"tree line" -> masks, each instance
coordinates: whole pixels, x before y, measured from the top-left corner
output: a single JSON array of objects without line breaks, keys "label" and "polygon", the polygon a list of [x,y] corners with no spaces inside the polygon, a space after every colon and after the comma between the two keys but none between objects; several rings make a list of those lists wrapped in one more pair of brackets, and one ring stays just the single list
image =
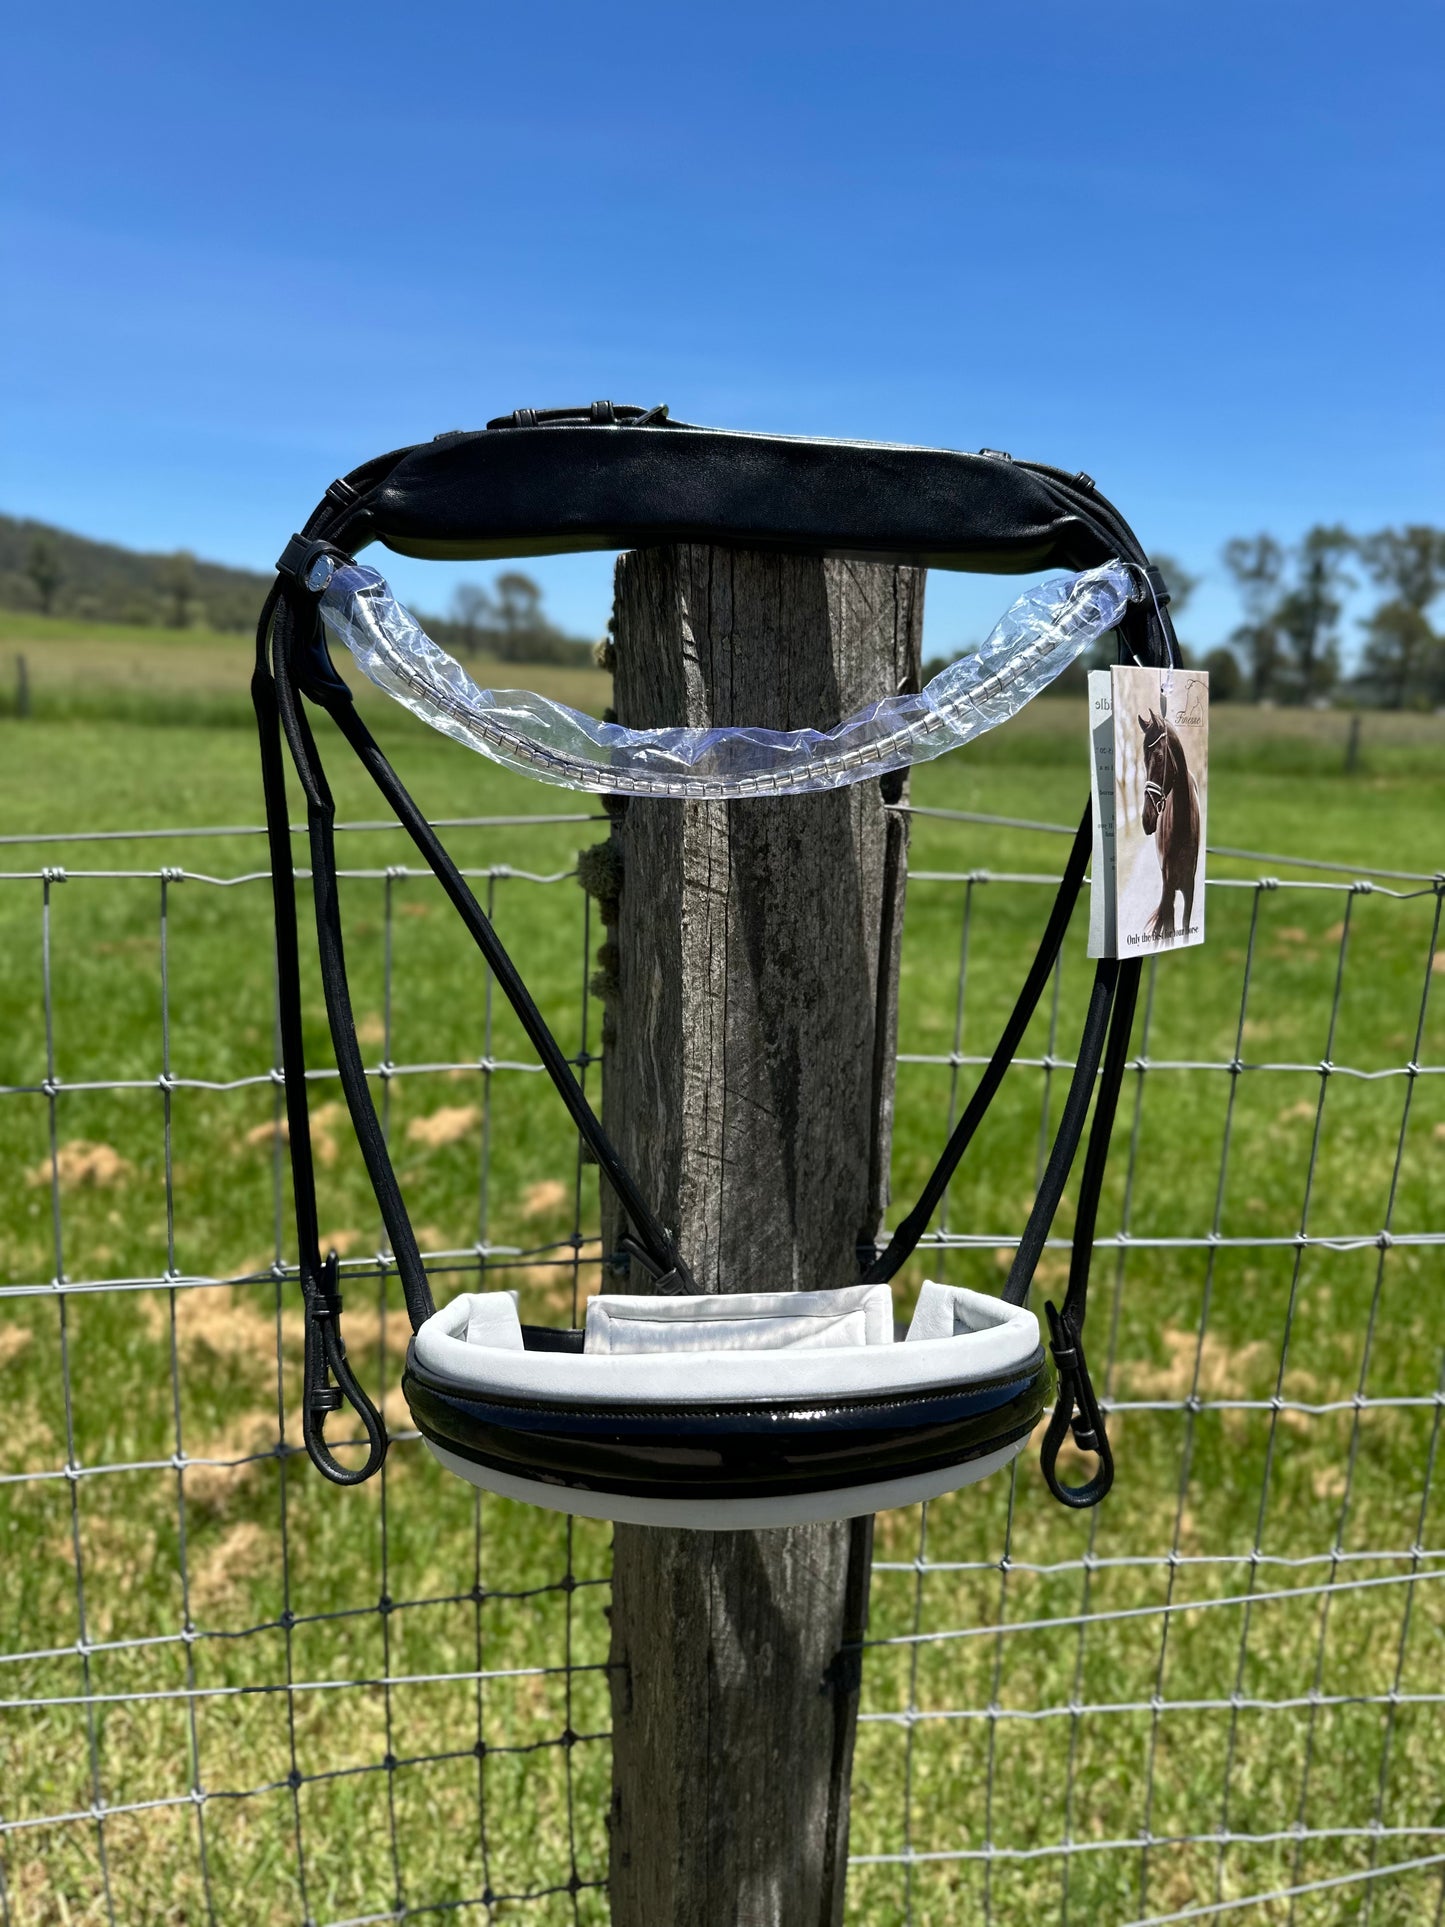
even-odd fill
[{"label": "tree line", "polygon": [[[1242,618],[1222,644],[1203,653],[1185,648],[1189,660],[1210,671],[1214,699],[1304,704],[1343,700],[1392,708],[1445,706],[1445,634],[1432,613],[1445,587],[1445,531],[1415,523],[1361,537],[1336,524],[1318,524],[1290,545],[1264,533],[1226,543],[1222,563],[1241,599]],[[93,620],[241,632],[252,628],[271,581],[269,576],[199,560],[186,552],[150,556],[37,523],[0,516],[0,606]],[[487,586],[464,582],[455,589],[449,614],[418,617],[439,643],[457,653],[508,662],[586,663],[591,644],[563,632],[546,615],[541,587],[522,571],[504,570]],[[1160,558],[1178,622],[1199,580],[1169,557]],[[1348,598],[1363,587],[1374,591],[1372,604],[1358,624],[1360,647],[1345,664]],[[1060,691],[1078,690],[1089,665],[1085,662],[1059,680]],[[933,674],[947,658],[925,665]]]},{"label": "tree line", "polygon": [[[96,541],[33,521],[0,516],[0,607],[80,620],[226,632],[252,631],[272,580],[271,576],[199,560],[189,552],[147,554]],[[590,660],[591,643],[567,635],[546,616],[541,587],[521,571],[502,571],[489,588],[465,582],[456,589],[450,614],[417,617],[441,645],[463,655],[486,655],[499,660],[583,664]]]},{"label": "tree line", "polygon": [[549,620],[544,610],[542,589],[530,576],[514,569],[497,573],[490,588],[466,581],[456,586],[449,617],[419,617],[423,627],[441,645],[462,656],[486,656],[502,662],[529,662],[584,666],[593,660],[593,644],[566,634]]},{"label": "tree line", "polygon": [[84,620],[182,628],[201,626],[225,632],[253,628],[271,579],[259,573],[200,560],[188,552],[147,554],[80,536],[33,520],[0,516],[0,607]]},{"label": "tree line", "polygon": [[[1338,525],[1316,525],[1291,545],[1265,534],[1231,540],[1222,551],[1222,562],[1241,599],[1242,618],[1222,644],[1203,652],[1182,644],[1187,663],[1209,670],[1213,700],[1303,704],[1340,701],[1394,708],[1445,707],[1445,629],[1436,626],[1431,610],[1445,588],[1445,531],[1424,525],[1407,525],[1360,538]],[[1177,626],[1201,580],[1170,556],[1155,557],[1171,592],[1171,611]],[[1345,662],[1347,597],[1366,585],[1376,591],[1372,608],[1358,621],[1360,648],[1348,668]],[[1116,652],[1108,638],[1091,655],[1072,666],[1053,686],[1059,694],[1082,693],[1089,668],[1108,666]],[[925,664],[925,676],[938,672],[950,658],[938,657]]]},{"label": "tree line", "polygon": [[[1282,545],[1267,533],[1229,542],[1222,558],[1240,593],[1246,615],[1228,640],[1247,693],[1256,701],[1319,702],[1343,692],[1391,708],[1445,706],[1445,633],[1435,627],[1430,612],[1445,585],[1445,531],[1417,523],[1359,538],[1338,525],[1315,525],[1295,545]],[[1362,578],[1376,589],[1376,600],[1361,624],[1363,646],[1354,672],[1345,679],[1340,658],[1346,594],[1362,585]]]}]

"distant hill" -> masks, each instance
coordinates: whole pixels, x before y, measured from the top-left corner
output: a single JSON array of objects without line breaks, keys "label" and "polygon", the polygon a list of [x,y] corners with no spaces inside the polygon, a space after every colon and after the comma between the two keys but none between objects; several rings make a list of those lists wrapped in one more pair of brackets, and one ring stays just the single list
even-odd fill
[{"label": "distant hill", "polygon": [[[182,550],[171,554],[145,553],[94,540],[33,520],[0,515],[0,607],[91,621],[243,632],[253,629],[273,577],[201,560]],[[490,590],[468,584],[457,588],[453,617],[417,615],[438,643],[461,654],[481,654],[509,661],[584,665],[591,662],[592,644],[559,631],[544,614],[540,588],[525,575],[512,571],[498,574]]]},{"label": "distant hill", "polygon": [[198,560],[183,551],[170,555],[142,553],[87,538],[39,522],[0,515],[0,606],[100,621],[238,631],[253,627],[270,583],[270,576]]}]

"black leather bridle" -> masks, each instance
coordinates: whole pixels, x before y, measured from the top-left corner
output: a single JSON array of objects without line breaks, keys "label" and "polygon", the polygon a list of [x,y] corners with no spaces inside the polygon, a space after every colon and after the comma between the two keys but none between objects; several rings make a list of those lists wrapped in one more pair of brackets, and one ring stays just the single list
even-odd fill
[{"label": "black leather bridle", "polygon": [[[287,745],[305,793],[322,982],[342,1088],[394,1256],[413,1330],[435,1310],[429,1283],[371,1096],[351,1009],[337,890],[333,802],[302,696],[330,716],[423,856],[473,937],[622,1208],[628,1227],[623,1248],[666,1289],[695,1289],[683,1255],[618,1155],[481,906],[370,733],[327,652],[316,601],[335,564],[373,541],[411,557],[475,559],[692,542],[1006,574],[1089,569],[1116,558],[1134,568],[1144,589],[1118,628],[1121,658],[1164,667],[1180,663],[1164,586],[1128,525],[1089,478],[988,450],[976,454],[874,443],[747,434],[674,423],[663,408],[644,410],[598,402],[585,409],[527,410],[379,457],[332,484],[284,553],[258,625],[253,695],[259,726],[276,919],[281,1040],[306,1334],[303,1433],[312,1462],[335,1483],[356,1484],[378,1469],[388,1444],[382,1418],[352,1374],[341,1339],[337,1259],[320,1251],[302,1032],[297,910],[281,745]],[[1099,1085],[1081,1184],[1067,1290],[1061,1307],[1046,1306],[1060,1386],[1041,1459],[1053,1494],[1073,1507],[1097,1503],[1112,1483],[1112,1458],[1081,1341],[1094,1225],[1138,989],[1138,960],[1099,962],[1073,1077],[1054,1145],[1002,1297],[1016,1305],[1025,1299]],[[1052,970],[1088,864],[1092,820],[1086,807],[1042,939],[997,1046],[918,1202],[880,1255],[865,1258],[864,1281],[890,1280],[916,1247],[1017,1049]],[[364,1466],[342,1466],[325,1439],[325,1417],[347,1402],[360,1416],[370,1447]],[[1082,1487],[1058,1481],[1056,1455],[1069,1431],[1099,1467]]]}]

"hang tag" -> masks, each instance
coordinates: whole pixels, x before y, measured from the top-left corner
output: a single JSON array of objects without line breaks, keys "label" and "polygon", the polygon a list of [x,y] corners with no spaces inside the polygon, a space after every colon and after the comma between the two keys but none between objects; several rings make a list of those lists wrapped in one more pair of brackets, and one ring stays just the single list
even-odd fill
[{"label": "hang tag", "polygon": [[1091,958],[1140,956],[1204,942],[1209,693],[1207,673],[1190,669],[1163,670],[1127,665],[1090,673],[1088,680],[1094,837],[1092,862],[1088,954]]}]

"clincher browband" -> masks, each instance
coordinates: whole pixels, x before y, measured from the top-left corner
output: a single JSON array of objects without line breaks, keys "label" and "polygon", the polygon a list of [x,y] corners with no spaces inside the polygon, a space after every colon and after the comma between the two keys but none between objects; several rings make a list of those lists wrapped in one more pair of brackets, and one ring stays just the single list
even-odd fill
[{"label": "clincher browband", "polygon": [[[1002,454],[712,430],[605,402],[574,410],[527,410],[376,458],[332,484],[284,553],[258,625],[253,695],[259,726],[276,920],[280,1025],[306,1339],[303,1431],[310,1458],[330,1480],[354,1485],[378,1469],[388,1445],[384,1424],[345,1358],[336,1255],[320,1249],[303,1046],[298,923],[282,742],[305,790],[321,976],[340,1080],[416,1333],[439,1324],[432,1292],[369,1088],[351,1007],[338,898],[332,797],[302,697],[329,715],[428,864],[477,945],[621,1207],[627,1226],[621,1251],[665,1293],[697,1293],[685,1254],[623,1163],[480,904],[372,736],[330,658],[318,602],[335,572],[371,543],[413,557],[472,560],[691,542],[1008,575],[1126,565],[1139,585],[1117,625],[1120,658],[1162,666],[1180,663],[1164,585],[1130,528],[1088,477]],[[731,1422],[705,1401],[668,1429],[658,1406],[619,1391],[559,1397],[470,1392],[438,1375],[446,1337],[412,1348],[405,1389],[424,1436],[443,1461],[499,1491],[558,1489],[570,1505],[609,1517],[666,1517],[668,1499],[716,1495],[720,1509],[763,1487],[798,1518],[843,1489],[873,1497],[885,1489],[865,1475],[873,1460],[913,1479],[887,1488],[895,1497],[934,1489],[947,1457],[1020,1449],[1049,1387],[1043,1354],[968,1388],[967,1446],[938,1424],[940,1388],[912,1389],[916,1414],[889,1401],[886,1451],[874,1400],[770,1407],[771,1471],[760,1471],[757,1397],[740,1396]],[[1082,1341],[1095,1219],[1138,990],[1138,960],[1099,962],[1069,1092],[1039,1190],[1000,1301],[1023,1306],[1095,1098],[1063,1304],[1046,1306],[1056,1391],[1041,1458],[1048,1486],[1065,1505],[1094,1505],[1112,1483],[1112,1460]],[[918,1201],[879,1253],[862,1253],[861,1286],[886,1285],[917,1246],[1024,1035],[1055,962],[1087,867],[1092,825],[1086,808],[1041,940],[997,1045]],[[659,1469],[699,1427],[719,1441],[713,1486],[687,1493]],[[343,1466],[324,1437],[326,1417],[346,1403],[359,1415],[370,1448],[363,1466]],[[525,1359],[580,1352],[581,1334],[520,1328]],[[1069,1432],[1099,1463],[1083,1486],[1058,1479],[1056,1456]],[[977,1412],[1002,1412],[991,1436]]]}]

